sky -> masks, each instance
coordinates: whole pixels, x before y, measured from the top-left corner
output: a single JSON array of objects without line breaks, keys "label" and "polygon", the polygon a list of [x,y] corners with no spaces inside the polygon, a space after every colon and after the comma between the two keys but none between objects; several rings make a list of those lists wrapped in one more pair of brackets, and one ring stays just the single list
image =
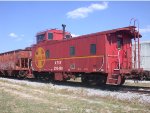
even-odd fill
[{"label": "sky", "polygon": [[105,2],[99,1],[91,2],[93,1],[44,1],[46,2],[40,1],[12,1],[0,1],[0,53],[13,50],[19,49],[23,49],[30,46],[36,42],[36,38],[35,37],[36,33],[48,29],[55,28],[62,29],[62,24],[66,24],[66,30],[70,32],[74,36],[93,33],[112,29],[129,26],[131,18],[137,18],[137,26],[139,22],[140,33],[144,36],[139,40],[144,41],[150,41],[150,1],[145,2],[141,1],[127,1],[123,2],[119,1],[114,2],[114,1]]}]

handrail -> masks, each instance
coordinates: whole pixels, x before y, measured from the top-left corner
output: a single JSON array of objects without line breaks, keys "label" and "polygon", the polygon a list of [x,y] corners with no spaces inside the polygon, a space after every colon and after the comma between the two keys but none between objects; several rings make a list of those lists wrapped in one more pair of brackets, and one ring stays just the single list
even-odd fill
[{"label": "handrail", "polygon": [[138,42],[137,40],[138,44],[138,69],[140,69],[140,43],[139,36],[140,38],[139,33],[139,23],[138,19],[132,18],[131,18],[129,26],[131,26],[132,20],[134,23],[134,25],[135,27],[137,22],[137,35],[134,29],[134,40],[135,44],[134,51],[134,68],[137,68],[136,61],[137,63],[137,56],[136,58],[137,53],[135,52],[137,52],[136,49],[137,49],[136,46],[137,46],[136,43],[136,38],[138,38]]},{"label": "handrail", "polygon": [[104,57],[103,55],[103,59],[101,67],[96,71],[101,71],[102,68],[104,64]]}]

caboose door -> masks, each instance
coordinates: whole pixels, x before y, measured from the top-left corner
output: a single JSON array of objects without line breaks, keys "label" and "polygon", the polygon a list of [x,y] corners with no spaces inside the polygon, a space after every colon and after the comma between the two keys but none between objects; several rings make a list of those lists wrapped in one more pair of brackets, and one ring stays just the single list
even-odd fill
[{"label": "caboose door", "polygon": [[123,45],[123,37],[120,35],[116,35],[116,33],[114,33],[107,37],[108,42],[107,46],[108,44],[107,49],[107,55],[108,53],[107,62],[108,62],[107,65],[108,73],[107,84],[120,84],[120,80],[118,81],[119,76],[120,78],[120,72],[122,63],[123,59],[122,61]]}]

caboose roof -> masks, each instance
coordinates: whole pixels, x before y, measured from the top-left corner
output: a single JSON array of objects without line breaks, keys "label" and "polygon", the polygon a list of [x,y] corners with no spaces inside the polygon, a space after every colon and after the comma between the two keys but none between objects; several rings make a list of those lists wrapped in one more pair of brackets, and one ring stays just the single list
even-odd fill
[{"label": "caboose roof", "polygon": [[[124,32],[129,33],[134,39],[134,37],[136,33],[136,38],[138,34],[138,31],[134,29],[136,29],[136,27],[134,26],[129,26],[127,27],[119,28],[105,31],[94,33],[89,34],[85,35],[77,36],[80,37],[84,37],[96,35],[103,34],[109,34],[114,33],[117,32],[115,33],[120,32]],[[140,37],[143,37],[141,36],[143,35],[139,34]],[[135,34],[134,33],[135,30]]]},{"label": "caboose roof", "polygon": [[[81,38],[85,38],[94,36],[99,35],[104,35],[102,34],[107,35],[108,34],[109,36],[109,34],[122,32],[125,33],[130,34],[132,38],[135,38],[134,34],[135,36],[135,33],[137,38],[138,32],[139,31],[137,31],[135,26],[127,26],[129,27],[124,27],[116,29],[109,30],[95,33],[88,34],[75,37],[63,40],[57,40],[47,41],[43,41],[40,43],[41,45],[50,44],[54,44],[59,42],[63,42],[71,40],[77,40]],[[141,37],[141,34],[138,35]]]}]

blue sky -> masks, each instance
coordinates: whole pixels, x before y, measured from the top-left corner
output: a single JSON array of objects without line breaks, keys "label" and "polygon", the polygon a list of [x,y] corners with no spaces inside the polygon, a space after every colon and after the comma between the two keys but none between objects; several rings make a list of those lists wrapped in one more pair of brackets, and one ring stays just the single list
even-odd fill
[{"label": "blue sky", "polygon": [[139,20],[141,33],[143,36],[142,41],[148,41],[150,37],[150,2],[141,2],[143,1],[133,2],[129,1],[123,2],[117,1],[119,2],[104,2],[96,1],[98,2],[82,1],[78,1],[72,2],[66,1],[59,1],[55,2],[49,1],[45,2],[39,1],[41,2],[33,2],[29,1],[23,2],[19,1],[13,2],[8,2],[0,1],[0,43],[0,53],[2,52],[9,51],[17,49],[22,49],[31,45],[35,42],[35,34],[40,31],[47,29],[53,28],[57,28],[62,29],[61,25],[62,23],[67,25],[66,29],[72,34],[75,35],[89,34],[90,33],[101,31],[122,27],[128,26],[131,18],[136,18]]}]

